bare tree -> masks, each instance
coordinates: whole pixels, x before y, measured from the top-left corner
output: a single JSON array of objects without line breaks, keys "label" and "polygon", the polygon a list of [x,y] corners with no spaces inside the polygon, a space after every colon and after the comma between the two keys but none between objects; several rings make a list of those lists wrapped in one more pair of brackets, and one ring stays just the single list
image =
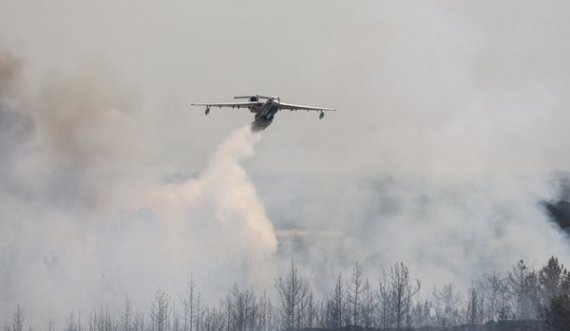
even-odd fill
[{"label": "bare tree", "polygon": [[506,279],[495,272],[491,272],[493,273],[485,275],[479,281],[480,294],[483,303],[482,322],[491,321],[496,321],[500,319],[500,316],[508,317],[510,314],[510,297],[506,282]]},{"label": "bare tree", "polygon": [[67,317],[65,330],[68,331],[81,331],[82,327],[81,326],[81,315],[80,317],[79,313],[77,318],[76,319],[75,314],[71,313]]},{"label": "bare tree", "polygon": [[182,301],[184,311],[183,314],[183,331],[193,331],[195,312],[195,299],[196,293],[194,276],[191,274],[189,281],[188,280],[185,296]]},{"label": "bare tree", "polygon": [[283,329],[300,328],[302,321],[304,320],[309,296],[309,287],[307,279],[300,275],[293,260],[291,260],[289,273],[279,278],[277,282],[277,288],[281,304],[281,319]]},{"label": "bare tree", "polygon": [[433,294],[435,301],[435,309],[437,326],[444,328],[459,324],[460,320],[461,295],[456,291],[454,286],[450,283],[439,289],[435,288]]},{"label": "bare tree", "polygon": [[212,327],[213,323],[212,324],[213,314],[213,309],[206,307],[203,312],[202,326],[201,329],[207,331],[212,331]]},{"label": "bare tree", "polygon": [[169,331],[170,329],[170,298],[163,289],[161,289],[156,292],[151,308],[150,318],[151,322],[151,331]]},{"label": "bare tree", "polygon": [[257,306],[257,314],[256,331],[268,331],[273,329],[273,307],[265,291],[262,296],[259,298]]},{"label": "bare tree", "polygon": [[203,312],[203,321],[201,329],[208,331],[225,331],[227,327],[226,324],[226,315],[224,305],[225,307],[225,301],[222,301],[218,307],[206,308]]},{"label": "bare tree", "polygon": [[180,319],[178,315],[176,309],[176,307],[173,303],[172,307],[171,312],[172,310],[171,317],[171,331],[182,331],[180,330],[181,326]]},{"label": "bare tree", "polygon": [[409,318],[412,303],[412,299],[418,292],[420,288],[420,283],[418,279],[413,283],[409,276],[408,268],[402,263],[397,263],[391,268],[390,275],[390,289],[392,302],[391,304],[394,314],[396,325],[396,329],[400,330],[402,327],[405,320],[410,327],[411,322]]},{"label": "bare tree", "polygon": [[374,323],[374,319],[376,308],[376,298],[373,291],[371,287],[368,279],[366,279],[362,290],[361,311],[361,318],[362,326],[367,329],[373,327]]},{"label": "bare tree", "polygon": [[432,304],[426,300],[422,302],[417,302],[412,310],[413,320],[412,326],[415,328],[422,328],[429,325],[430,321],[431,310]]},{"label": "bare tree", "polygon": [[479,294],[479,292],[476,288],[473,281],[472,284],[468,291],[467,305],[466,310],[465,319],[468,325],[473,326],[477,324],[482,324],[482,314],[483,307],[482,298]]},{"label": "bare tree", "polygon": [[196,303],[195,316],[195,331],[201,331],[202,312],[203,308],[202,305],[201,294],[199,293],[197,293]]},{"label": "bare tree", "polygon": [[18,304],[16,310],[14,314],[12,325],[12,331],[23,331],[24,325],[24,320],[23,313],[21,308]]},{"label": "bare tree", "polygon": [[255,294],[252,290],[240,290],[236,283],[235,283],[226,300],[227,310],[229,312],[228,316],[229,330],[236,331],[255,331],[257,310],[257,304]]},{"label": "bare tree", "polygon": [[145,315],[141,312],[137,312],[134,317],[132,327],[132,331],[144,331],[145,329]]},{"label": "bare tree", "polygon": [[345,319],[345,296],[343,284],[342,274],[339,273],[336,280],[332,298],[327,301],[326,309],[327,321],[327,327],[336,329],[340,329],[344,325]]},{"label": "bare tree", "polygon": [[89,320],[89,331],[114,331],[114,325],[112,317],[110,312],[108,306],[101,306],[100,310],[92,313]]},{"label": "bare tree", "polygon": [[307,302],[303,320],[301,322],[300,327],[303,328],[312,328],[315,326],[315,322],[317,318],[317,313],[316,306],[315,306],[313,294],[310,291],[307,297]]},{"label": "bare tree", "polygon": [[133,331],[134,318],[132,310],[132,306],[128,297],[126,297],[125,300],[125,305],[121,319],[120,323],[120,330],[123,331]]},{"label": "bare tree", "polygon": [[387,274],[384,270],[378,280],[379,284],[378,292],[379,304],[379,313],[380,325],[381,329],[386,330],[391,326],[393,318],[393,313],[391,309],[391,295],[390,286]]},{"label": "bare tree", "polygon": [[359,325],[360,321],[359,319],[360,307],[360,299],[362,288],[362,273],[361,268],[357,262],[355,262],[353,269],[352,277],[349,289],[348,301],[351,307],[351,325]]}]

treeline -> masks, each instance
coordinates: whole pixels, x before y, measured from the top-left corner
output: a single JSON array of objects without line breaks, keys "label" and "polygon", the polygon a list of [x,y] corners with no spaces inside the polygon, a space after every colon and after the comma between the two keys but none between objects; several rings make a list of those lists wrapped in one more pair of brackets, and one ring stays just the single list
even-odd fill
[{"label": "treeline", "polygon": [[[65,322],[57,327],[53,321],[45,327],[46,331],[258,331],[314,329],[338,330],[342,329],[395,330],[430,329],[447,329],[496,330],[499,325],[507,325],[506,329],[518,329],[570,330],[570,274],[557,258],[551,257],[543,267],[537,269],[529,267],[522,259],[506,274],[495,273],[484,275],[473,281],[468,291],[459,291],[452,283],[420,293],[421,282],[411,276],[407,267],[402,263],[397,263],[374,279],[364,278],[360,264],[355,263],[351,275],[346,278],[339,274],[328,294],[322,298],[315,297],[308,279],[292,261],[286,272],[277,279],[270,295],[266,292],[259,293],[251,288],[244,288],[234,285],[223,300],[213,305],[205,304],[193,278],[189,280],[185,294],[176,293],[176,300],[163,290],[156,291],[149,312],[136,311],[127,298],[121,311],[110,311],[106,306],[86,315],[70,314]],[[31,327],[26,328],[23,310],[17,306],[12,319],[4,324],[4,331],[32,331]]]}]

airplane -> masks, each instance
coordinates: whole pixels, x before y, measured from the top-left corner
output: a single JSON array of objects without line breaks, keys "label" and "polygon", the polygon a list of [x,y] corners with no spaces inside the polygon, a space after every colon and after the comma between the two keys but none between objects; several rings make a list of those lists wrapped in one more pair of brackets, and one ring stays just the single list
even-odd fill
[{"label": "airplane", "polygon": [[271,124],[276,113],[281,110],[288,110],[295,111],[299,110],[312,111],[320,111],[319,119],[323,119],[325,111],[336,111],[335,109],[298,105],[281,102],[279,97],[272,96],[272,97],[257,95],[253,96],[235,96],[234,99],[245,99],[249,100],[244,102],[224,103],[196,103],[191,106],[206,106],[205,115],[208,115],[211,107],[230,107],[234,109],[248,108],[250,112],[255,113],[255,119],[252,123],[252,130],[256,131],[265,129]]}]

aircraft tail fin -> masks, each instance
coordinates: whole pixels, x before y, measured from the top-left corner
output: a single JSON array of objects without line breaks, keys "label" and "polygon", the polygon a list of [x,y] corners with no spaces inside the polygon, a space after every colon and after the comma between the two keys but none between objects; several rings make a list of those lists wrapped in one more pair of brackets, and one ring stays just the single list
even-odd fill
[{"label": "aircraft tail fin", "polygon": [[270,99],[271,97],[259,95],[256,95],[252,96],[235,96],[234,99],[249,99],[251,101],[258,101],[260,99]]}]

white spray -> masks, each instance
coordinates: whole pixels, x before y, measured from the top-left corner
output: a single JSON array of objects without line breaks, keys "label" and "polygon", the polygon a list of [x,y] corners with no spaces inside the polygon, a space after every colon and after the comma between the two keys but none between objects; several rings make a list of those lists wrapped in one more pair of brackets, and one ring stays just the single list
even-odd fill
[{"label": "white spray", "polygon": [[253,145],[261,138],[261,133],[251,131],[248,125],[231,133],[219,146],[211,158],[205,171],[196,179],[190,180],[184,183],[167,185],[152,193],[150,203],[154,211],[161,215],[170,215],[163,218],[169,221],[178,217],[172,217],[172,212],[180,212],[184,213],[190,208],[198,206],[209,206],[214,212],[215,226],[226,235],[213,234],[214,238],[218,239],[231,237],[240,242],[249,254],[254,256],[275,253],[277,246],[277,242],[273,227],[266,215],[261,201],[257,195],[256,189],[248,177],[243,167],[240,163],[243,159],[254,155]]}]

